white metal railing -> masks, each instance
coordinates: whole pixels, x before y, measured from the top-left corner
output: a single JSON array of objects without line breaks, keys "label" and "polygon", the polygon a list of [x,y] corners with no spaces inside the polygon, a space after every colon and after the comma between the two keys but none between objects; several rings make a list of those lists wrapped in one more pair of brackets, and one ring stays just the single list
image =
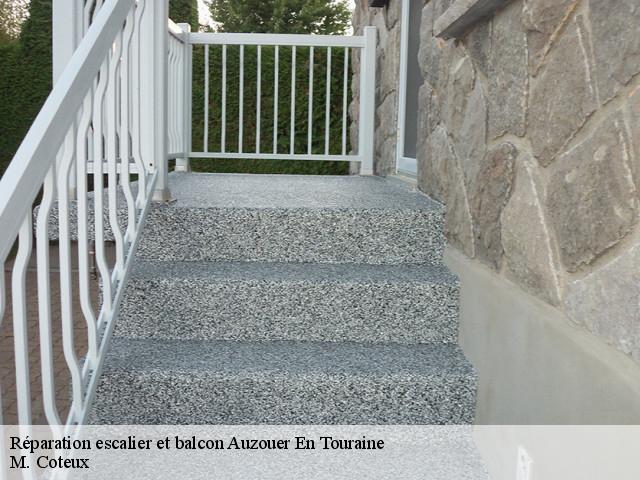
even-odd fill
[{"label": "white metal railing", "polygon": [[[176,170],[188,170],[188,158],[243,159],[331,160],[361,162],[361,174],[373,174],[376,28],[366,27],[362,36],[339,36],[274,34],[190,33],[185,26],[169,25],[171,37],[169,52],[170,78],[169,82],[170,158],[177,158]],[[204,92],[202,149],[191,147],[193,46],[202,46],[204,50]],[[349,92],[351,84],[350,60],[353,49],[360,56],[359,89],[360,100],[357,115],[358,133],[357,148],[352,152],[348,145],[349,120],[348,115]],[[231,73],[238,76],[237,95],[237,138],[229,138],[227,126],[229,77]],[[255,111],[249,113],[244,106],[247,97],[245,68],[247,47],[254,48],[256,65],[255,91],[250,94],[255,100]],[[315,101],[314,88],[318,75],[325,75],[322,127],[314,128]],[[220,105],[211,105],[210,71],[215,68],[222,72]],[[341,122],[339,147],[332,146],[331,129],[335,105],[339,105]],[[342,61],[340,92],[332,91],[335,75],[332,69],[332,61],[339,55]],[[268,50],[273,62],[273,85],[266,85],[263,79],[265,72],[263,60]],[[285,97],[290,97],[290,117],[284,126],[280,124],[279,106]],[[299,96],[308,95],[304,124],[299,126],[300,115],[297,111]],[[280,71],[285,48],[290,56],[290,78],[284,78]],[[237,48],[238,71],[230,72],[228,58],[231,48]],[[210,54],[213,48],[220,48],[220,64],[211,65]],[[216,114],[220,124],[220,131],[210,132],[210,118]],[[305,49],[306,68],[298,69],[299,51]],[[264,112],[270,108],[271,124],[266,126],[263,121]],[[301,148],[295,144],[301,133],[306,136],[306,144]],[[251,128],[252,145],[245,144],[246,128]],[[273,97],[268,104],[262,99],[267,88]],[[211,149],[212,135],[219,135],[216,141],[220,148]],[[264,138],[265,126],[271,131],[269,139]],[[289,142],[283,147],[282,136]],[[300,92],[299,85],[305,85],[305,89]]]},{"label": "white metal railing", "polygon": [[[72,433],[74,425],[86,421],[134,253],[144,222],[157,177],[157,170],[143,160],[141,132],[149,128],[153,117],[143,108],[141,74],[143,67],[142,21],[146,10],[154,10],[150,0],[84,1],[86,32],[0,182],[0,259],[3,267],[12,260],[10,300],[4,285],[4,268],[0,280],[0,316],[11,310],[13,326],[17,420],[21,425],[32,425],[32,387],[38,375],[29,369],[40,368],[42,400],[46,419],[55,434]],[[63,354],[70,378],[71,405],[67,413],[57,407],[57,373],[54,364],[54,330],[61,330]],[[27,277],[34,238],[37,283],[28,287],[37,290],[37,306],[28,304]],[[100,299],[92,298],[90,252],[94,246]],[[86,344],[79,346],[76,334],[78,316],[85,322]],[[58,272],[51,268],[51,240],[58,243]],[[106,248],[108,242],[115,243],[115,258],[111,260]],[[30,361],[30,350],[38,347],[38,362]],[[59,285],[59,298],[50,293],[54,283]],[[34,316],[37,333],[27,331]],[[4,410],[0,401],[0,426]]]},{"label": "white metal railing", "polygon": [[186,171],[189,167],[188,160],[191,142],[191,76],[192,48],[188,41],[188,37],[191,29],[190,24],[176,24],[169,19],[168,26],[168,76],[167,80],[168,98],[167,112],[168,118],[168,158],[176,160],[176,171]]},{"label": "white metal railing", "polygon": [[[15,369],[16,422],[23,425],[33,424],[34,378],[40,389],[45,419],[56,435],[73,433],[76,425],[86,422],[134,254],[151,201],[167,199],[167,159],[176,158],[176,169],[187,170],[189,157],[360,161],[362,174],[372,174],[375,76],[375,28],[367,28],[362,37],[190,33],[188,25],[167,24],[167,2],[153,0],[75,0],[83,34],[63,70],[58,71],[56,84],[0,182],[0,261],[4,268],[0,280],[0,321],[11,312],[12,346]],[[221,150],[209,151],[206,139],[200,152],[191,148],[193,49],[195,44],[204,48],[205,70],[209,70],[209,49],[222,48],[222,78],[227,77],[226,49],[239,48],[239,128],[237,145],[227,134],[224,121],[227,83],[221,85],[222,104],[209,111],[209,101],[204,101],[205,117],[212,115],[219,106],[222,120],[220,132],[209,132],[207,119],[204,123],[204,138],[219,134]],[[244,52],[246,47],[256,50],[257,62],[255,125],[255,146],[244,145]],[[291,49],[291,117],[288,122],[288,151],[279,151],[278,95],[287,88],[279,69],[279,56],[285,48]],[[358,121],[358,151],[348,152],[348,92],[353,49],[359,51],[360,67]],[[324,123],[318,130],[325,135],[318,141],[314,128],[314,76],[320,59],[326,59],[326,88],[322,112]],[[54,361],[54,331],[61,335],[64,368],[70,379],[63,389],[72,396],[68,411],[58,409],[59,378]],[[306,151],[297,152],[294,140],[302,128],[296,120],[296,87],[308,80],[309,110],[298,114],[307,119]],[[261,62],[268,47],[275,53],[273,106],[261,101],[266,87]],[[268,130],[261,117],[266,108],[273,108],[273,149],[262,150],[261,133]],[[331,150],[330,109],[340,107],[340,152]],[[344,59],[340,93],[332,92],[332,60],[339,51]],[[296,55],[308,48],[309,69],[296,70]],[[0,427],[5,413],[4,394],[0,388]],[[57,270],[53,269],[52,242],[57,242]],[[86,333],[86,342],[75,335],[79,322]],[[91,252],[95,253],[96,280],[92,278]],[[209,75],[205,75],[205,99],[209,99]],[[5,285],[4,267],[10,270],[10,285]],[[0,447],[0,472],[4,472],[3,455]],[[34,285],[28,285],[28,276],[36,275]],[[314,144],[323,146],[323,152],[314,152]],[[59,295],[50,293],[59,284]],[[57,28],[61,39],[66,31]]]}]

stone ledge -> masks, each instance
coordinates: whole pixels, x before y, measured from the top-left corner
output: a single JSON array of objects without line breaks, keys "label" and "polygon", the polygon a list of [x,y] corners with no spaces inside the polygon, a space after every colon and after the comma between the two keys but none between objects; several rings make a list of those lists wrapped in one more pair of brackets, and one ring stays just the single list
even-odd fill
[{"label": "stone ledge", "polygon": [[434,36],[445,39],[449,39],[461,36],[470,26],[492,14],[497,10],[507,5],[512,0],[455,0],[449,8],[435,21],[434,28]]}]

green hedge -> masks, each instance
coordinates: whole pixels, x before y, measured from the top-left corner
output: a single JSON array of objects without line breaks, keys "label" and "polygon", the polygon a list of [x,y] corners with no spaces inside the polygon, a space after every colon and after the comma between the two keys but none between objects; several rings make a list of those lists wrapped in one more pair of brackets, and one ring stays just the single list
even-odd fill
[{"label": "green hedge", "polygon": [[[51,0],[31,0],[30,17],[25,21],[19,40],[0,45],[0,171],[4,171],[49,93],[52,85],[51,36]],[[195,171],[312,174],[345,174],[349,171],[347,162],[314,162],[257,160],[213,160],[193,159],[192,164]],[[309,49],[298,48],[296,65],[299,72],[296,88],[296,152],[307,152],[308,77]],[[245,66],[244,141],[246,151],[253,151],[255,146],[256,104],[256,48],[247,47],[245,51]],[[280,79],[278,153],[289,152],[291,58],[291,50],[283,47],[280,52]],[[273,148],[273,48],[264,48],[262,62],[262,150],[271,152]],[[209,123],[210,151],[219,148],[220,138],[221,72],[221,47],[211,47],[210,52],[210,74]],[[317,49],[315,54],[314,109],[314,153],[324,153],[324,95],[326,84],[326,49]],[[333,49],[331,120],[331,153],[341,152],[343,55],[342,49]],[[227,141],[237,147],[238,123],[239,47],[228,47]],[[202,146],[204,89],[203,47],[196,47],[194,51],[193,118],[193,146]],[[198,29],[197,0],[170,0],[170,16],[174,21],[191,23],[193,31]]]},{"label": "green hedge", "polygon": [[51,0],[31,0],[30,16],[24,23],[20,37],[17,41],[0,46],[0,169],[3,173],[51,90],[52,80],[51,41]]}]

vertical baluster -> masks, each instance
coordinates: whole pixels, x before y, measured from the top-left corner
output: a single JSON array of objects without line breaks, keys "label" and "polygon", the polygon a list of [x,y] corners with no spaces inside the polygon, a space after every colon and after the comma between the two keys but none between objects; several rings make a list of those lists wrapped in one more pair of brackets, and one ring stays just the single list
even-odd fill
[{"label": "vertical baluster", "polygon": [[295,117],[296,85],[296,46],[292,46],[292,62],[291,85],[291,108],[290,131],[290,153],[292,156],[295,152]]},{"label": "vertical baluster", "polygon": [[134,13],[132,8],[125,22],[120,74],[121,78],[121,99],[120,97],[121,121],[120,150],[121,172],[120,181],[127,205],[128,219],[125,238],[128,243],[132,242],[134,238],[137,224],[135,202],[130,182],[130,162],[131,156],[130,132],[131,128],[130,115],[130,105],[131,101],[130,86],[130,50],[132,37],[134,26]]},{"label": "vertical baluster", "polygon": [[226,105],[227,83],[227,45],[223,45],[222,50],[222,97],[221,120],[222,125],[221,132],[221,152],[225,153],[226,149]]},{"label": "vertical baluster", "polygon": [[104,237],[104,221],[105,215],[103,166],[106,159],[106,151],[105,147],[106,133],[104,104],[109,78],[108,74],[109,68],[109,60],[105,59],[100,69],[94,104],[93,124],[94,132],[93,138],[94,166],[94,212],[96,261],[101,278],[102,298],[102,313],[98,327],[101,328],[103,319],[109,315],[112,310],[112,283],[109,266],[106,257]]},{"label": "vertical baluster", "polygon": [[176,127],[178,134],[178,143],[176,151],[181,153],[186,154],[186,150],[184,140],[184,121],[185,95],[184,97],[185,87],[184,79],[185,71],[185,53],[182,43],[178,42],[176,46],[177,58],[176,81],[177,85],[176,92],[176,100],[178,105],[176,119]]},{"label": "vertical baluster", "polygon": [[57,181],[59,220],[59,249],[60,293],[63,345],[64,356],[71,375],[72,385],[72,410],[68,413],[71,420],[79,417],[82,408],[83,398],[83,393],[81,372],[75,350],[74,333],[71,251],[70,218],[69,191],[71,173],[75,158],[75,139],[72,128],[67,135],[62,151],[62,156]]},{"label": "vertical baluster", "polygon": [[347,151],[347,123],[348,101],[348,94],[349,60],[349,48],[345,48],[344,55],[344,67],[343,90],[343,105],[342,128],[342,155],[346,155]]},{"label": "vertical baluster", "polygon": [[[138,176],[138,184],[137,205],[141,210],[146,196],[146,190],[147,174],[146,169],[142,160],[141,145],[141,130],[140,126],[141,118],[141,108],[140,104],[141,100],[140,69],[141,62],[140,55],[140,44],[141,40],[140,29],[140,25],[145,6],[145,0],[139,0],[135,10],[135,24],[132,43],[133,47],[132,54],[132,77],[133,81],[132,90],[132,124],[131,129],[132,133],[133,155]],[[94,155],[98,154],[97,153],[94,146]]]},{"label": "vertical baluster", "polygon": [[278,106],[279,84],[279,47],[275,45],[274,75],[274,122],[273,145],[273,153],[277,155],[278,131]]},{"label": "vertical baluster", "polygon": [[172,76],[172,38],[169,34],[167,45],[167,121],[167,143],[168,153],[171,153],[173,148],[173,136],[172,111],[173,107]]},{"label": "vertical baluster", "polygon": [[169,153],[174,153],[175,151],[175,101],[176,97],[175,92],[175,79],[174,75],[175,71],[175,56],[174,45],[175,41],[173,37],[169,34],[168,45],[168,74],[167,79],[168,89],[168,93],[167,97],[168,101],[167,109],[168,119],[168,136],[169,138],[168,143]]},{"label": "vertical baluster", "polygon": [[244,111],[244,49],[244,45],[240,45],[240,74],[239,97],[239,121],[238,144],[238,152],[243,154],[243,133]]},{"label": "vertical baluster", "polygon": [[[5,478],[8,476],[7,467],[7,461],[6,457],[7,447],[5,444],[5,438],[6,434],[4,430],[3,398],[2,386],[0,382],[0,478]],[[2,327],[4,323],[4,317],[6,309],[5,273],[5,268],[4,259],[0,264],[1,269],[0,280],[0,331],[2,331]]]},{"label": "vertical baluster", "polygon": [[87,136],[92,115],[93,95],[91,89],[86,96],[83,104],[81,117],[78,126],[76,141],[77,215],[79,282],[80,303],[81,309],[87,325],[88,341],[87,361],[90,368],[96,368],[98,359],[98,349],[96,320],[91,301],[89,286],[89,263],[87,198],[88,194],[87,181],[87,163],[88,159]]},{"label": "vertical baluster", "polygon": [[180,79],[181,67],[180,42],[174,38],[173,45],[174,58],[173,75],[173,84],[174,106],[173,118],[174,136],[174,146],[173,153],[177,153],[181,151],[180,119],[182,118],[180,113],[181,103],[181,94],[182,92],[179,77]]},{"label": "vertical baluster", "polygon": [[326,95],[325,118],[325,155],[329,155],[330,145],[330,116],[331,82],[331,74],[332,52],[332,48],[328,46],[327,53],[327,61],[326,84]]},{"label": "vertical baluster", "polygon": [[256,113],[256,153],[260,154],[261,118],[261,88],[262,76],[261,72],[262,54],[262,47],[260,44],[257,48],[257,90]]},{"label": "vertical baluster", "polygon": [[120,32],[115,40],[109,68],[109,83],[107,89],[107,149],[108,203],[109,223],[115,240],[116,252],[116,269],[115,276],[119,278],[124,269],[124,241],[118,218],[118,174],[117,170],[118,156],[118,139],[117,132],[119,128],[119,123],[117,119],[118,100],[117,93],[117,71],[119,66],[122,47],[122,32]]},{"label": "vertical baluster", "polygon": [[18,409],[18,420],[20,425],[28,425],[32,424],[31,415],[30,376],[29,367],[29,349],[27,323],[26,278],[28,264],[32,248],[32,240],[31,213],[25,216],[19,232],[18,240],[19,245],[12,272],[12,305],[16,381],[16,389]]},{"label": "vertical baluster", "polygon": [[[2,327],[4,323],[4,317],[6,309],[6,301],[5,278],[5,265],[4,260],[0,262],[0,266],[2,269],[0,276],[0,331],[2,331]],[[2,389],[2,385],[0,382],[0,430],[4,424],[3,405],[2,407],[3,397]],[[0,453],[0,471],[3,475],[5,473],[4,468],[4,449]],[[0,442],[2,442],[5,436],[0,436]]]},{"label": "vertical baluster", "polygon": [[92,19],[91,17],[93,6],[96,0],[87,0],[85,3],[83,13],[83,37],[87,31],[91,24]]},{"label": "vertical baluster", "polygon": [[[55,374],[53,366],[53,340],[51,311],[50,278],[49,235],[48,229],[51,209],[56,195],[55,188],[56,168],[53,164],[45,178],[43,192],[43,197],[38,212],[36,224],[36,243],[38,290],[38,304],[40,339],[40,348],[44,410],[48,423],[53,426],[62,424],[56,407]],[[60,435],[61,431],[56,429],[55,434]],[[83,193],[80,189],[79,196]]]},{"label": "vertical baluster", "polygon": [[204,47],[204,137],[203,144],[204,142],[203,150],[205,153],[209,151],[208,148],[208,136],[209,114],[209,46],[207,43]]},{"label": "vertical baluster", "polygon": [[313,45],[310,49],[309,72],[309,88],[308,111],[308,146],[307,151],[308,155],[312,155],[312,144],[313,122],[313,108],[314,86],[314,49]]}]

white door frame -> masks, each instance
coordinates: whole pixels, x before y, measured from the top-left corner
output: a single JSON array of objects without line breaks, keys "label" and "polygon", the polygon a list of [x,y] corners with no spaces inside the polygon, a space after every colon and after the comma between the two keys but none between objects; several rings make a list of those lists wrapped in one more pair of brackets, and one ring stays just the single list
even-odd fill
[{"label": "white door frame", "polygon": [[407,95],[408,57],[410,17],[410,0],[402,0],[401,25],[400,64],[398,79],[399,79],[398,88],[397,146],[396,151],[396,169],[397,173],[413,176],[417,175],[417,158],[405,157],[405,127],[406,117]]}]

